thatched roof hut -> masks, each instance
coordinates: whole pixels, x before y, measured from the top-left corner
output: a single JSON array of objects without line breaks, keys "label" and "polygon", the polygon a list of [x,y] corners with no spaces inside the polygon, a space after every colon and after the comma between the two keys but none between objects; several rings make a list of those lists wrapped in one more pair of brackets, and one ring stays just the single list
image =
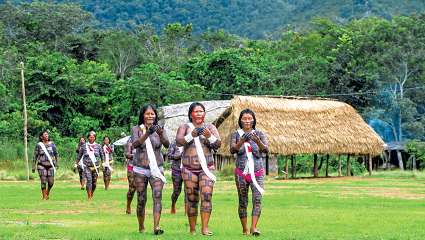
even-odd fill
[{"label": "thatched roof hut", "polygon": [[[159,113],[158,114],[162,125],[163,123],[168,137],[170,141],[174,141],[175,139],[178,127],[182,124],[188,122],[188,111],[189,107],[192,102],[185,103],[177,104],[165,106],[159,109]],[[230,104],[230,100],[219,100],[215,101],[200,101],[205,106],[206,112],[205,122],[212,122],[216,120],[225,110],[229,108]]]},{"label": "thatched roof hut", "polygon": [[382,153],[384,143],[377,133],[370,127],[366,123],[353,107],[345,103],[333,100],[297,98],[282,98],[238,96],[231,100],[230,106],[215,122],[224,145],[219,150],[219,154],[229,156],[230,154],[228,144],[230,140],[230,134],[238,128],[237,120],[242,109],[249,108],[256,113],[257,123],[257,129],[263,130],[268,136],[270,152],[274,154],[290,155],[303,154],[341,154],[370,155],[375,156]]}]

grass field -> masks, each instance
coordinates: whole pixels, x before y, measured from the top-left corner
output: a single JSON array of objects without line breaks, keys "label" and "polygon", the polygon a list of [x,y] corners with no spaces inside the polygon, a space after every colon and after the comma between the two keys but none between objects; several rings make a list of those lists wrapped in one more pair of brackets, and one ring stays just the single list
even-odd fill
[{"label": "grass field", "polygon": [[[263,239],[419,239],[425,239],[425,179],[423,173],[414,174],[410,173],[388,172],[375,174],[371,177],[358,177],[303,179],[280,181],[269,178],[266,183],[266,193],[263,199],[263,210],[259,225]],[[152,234],[151,198],[148,199],[146,226],[148,231],[142,235],[137,232],[137,220],[135,215],[125,215],[125,196],[127,189],[127,181],[115,179],[109,192],[104,190],[102,180],[92,202],[87,202],[85,192],[79,189],[77,180],[57,181],[48,202],[40,200],[39,181],[0,181],[0,239],[204,239],[201,235],[192,236],[188,234],[187,219],[182,211],[183,199],[179,198],[179,212],[175,215],[169,214],[171,186],[168,182],[163,194],[163,212],[160,226],[166,231],[164,235],[157,237]],[[237,196],[234,181],[220,181],[216,184],[213,199],[213,212],[209,228],[214,232],[213,239],[247,239],[242,234],[237,212]],[[132,208],[135,210],[135,200]]]}]

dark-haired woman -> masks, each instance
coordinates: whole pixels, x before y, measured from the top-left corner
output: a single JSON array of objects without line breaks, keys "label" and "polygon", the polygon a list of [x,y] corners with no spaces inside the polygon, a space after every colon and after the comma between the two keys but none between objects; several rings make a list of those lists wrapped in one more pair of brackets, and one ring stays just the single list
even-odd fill
[{"label": "dark-haired woman", "polygon": [[[74,164],[74,172],[77,171],[78,171],[80,184],[81,188],[81,190],[84,190],[85,186],[85,179],[83,171],[82,163],[81,158],[80,161],[78,163]],[[76,150],[77,158],[81,147],[85,144],[85,138],[83,137],[81,137],[79,141],[79,143]]]},{"label": "dark-haired woman", "polygon": [[88,200],[92,200],[94,192],[96,188],[97,184],[97,179],[99,175],[101,161],[104,161],[104,154],[100,145],[95,142],[96,138],[96,135],[94,131],[90,131],[87,136],[87,141],[80,149],[76,162],[77,164],[82,158],[82,165],[84,176],[86,180],[86,188]]},{"label": "dark-haired woman", "polygon": [[41,185],[42,199],[47,200],[49,199],[49,195],[52,188],[54,184],[54,177],[56,170],[58,167],[58,154],[56,146],[53,142],[50,141],[48,131],[43,131],[39,136],[39,142],[36,144],[33,157],[32,171],[34,174],[36,167],[39,174]]},{"label": "dark-haired woman", "polygon": [[133,157],[133,162],[134,184],[135,184],[138,196],[137,215],[139,226],[139,232],[143,233],[145,229],[144,225],[145,215],[145,209],[147,198],[147,186],[149,181],[152,190],[153,204],[154,228],[154,234],[159,235],[165,233],[159,226],[162,208],[162,192],[165,181],[163,166],[164,161],[160,150],[162,146],[169,147],[169,141],[164,129],[158,125],[158,115],[154,106],[150,105],[146,105],[140,110],[138,125],[132,128],[132,147],[136,150]]},{"label": "dark-haired woman", "polygon": [[190,233],[194,234],[198,212],[199,194],[201,199],[201,208],[200,206],[202,230],[202,235],[212,235],[208,227],[209,218],[212,211],[212,196],[214,183],[216,179],[212,172],[214,170],[213,151],[218,149],[221,145],[221,141],[217,130],[215,126],[204,121],[206,113],[205,108],[201,103],[195,102],[190,105],[188,113],[189,122],[180,126],[177,132],[176,138],[177,146],[184,148],[181,158],[182,164],[182,175],[185,185],[186,197],[188,204],[188,218],[190,229]]},{"label": "dark-haired woman", "polygon": [[103,167],[103,178],[104,182],[105,190],[108,190],[111,178],[111,174],[113,170],[112,166],[113,162],[113,154],[114,150],[113,145],[110,144],[110,140],[108,136],[105,136],[103,139],[103,144],[102,149],[105,157]]},{"label": "dark-haired woman", "polygon": [[[240,129],[239,129],[231,135],[230,152],[237,155],[235,173],[235,178],[239,201],[239,206],[238,210],[243,232],[246,235],[251,234],[255,236],[259,236],[261,232],[257,229],[257,225],[261,212],[261,202],[262,194],[264,191],[263,187],[264,175],[264,162],[262,157],[262,153],[268,153],[268,144],[267,139],[264,133],[256,129],[256,120],[255,113],[249,109],[246,109],[241,111],[238,122]],[[253,206],[252,213],[252,223],[250,229],[248,229],[247,222],[247,215],[248,195],[249,187],[251,187],[252,195],[252,202]]]}]

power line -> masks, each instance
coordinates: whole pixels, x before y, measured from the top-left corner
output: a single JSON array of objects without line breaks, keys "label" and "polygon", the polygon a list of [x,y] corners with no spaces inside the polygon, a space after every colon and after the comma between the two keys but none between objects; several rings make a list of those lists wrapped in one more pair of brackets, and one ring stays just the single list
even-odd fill
[{"label": "power line", "polygon": [[[297,97],[331,97],[346,96],[350,96],[357,95],[355,96],[368,95],[375,95],[383,93],[393,93],[393,90],[387,90],[372,90],[361,92],[353,92],[321,94],[313,94],[301,95],[297,95]],[[234,93],[212,92],[206,92],[206,95],[224,96],[228,96],[243,95],[243,93]],[[187,93],[187,91],[179,88],[175,88],[165,87],[165,91],[173,93]],[[404,92],[421,89],[425,89],[425,85],[420,86],[408,87],[403,88]],[[164,90],[164,88],[155,87],[147,86],[140,86],[139,89],[153,90],[158,91]],[[292,97],[290,96],[271,94],[264,93],[260,95],[254,94],[255,96],[274,97]],[[96,83],[102,83],[113,84],[113,82],[104,81],[96,81]]]}]

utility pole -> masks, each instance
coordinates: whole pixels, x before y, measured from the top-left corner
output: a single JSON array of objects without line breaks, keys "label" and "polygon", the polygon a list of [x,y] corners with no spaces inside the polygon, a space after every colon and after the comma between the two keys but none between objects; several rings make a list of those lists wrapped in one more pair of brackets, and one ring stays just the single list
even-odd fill
[{"label": "utility pole", "polygon": [[27,136],[28,138],[27,123],[28,125],[27,116],[26,97],[25,88],[24,69],[24,63],[22,62],[20,62],[21,77],[22,87],[23,108],[24,122],[24,155],[26,170],[27,177],[27,181],[29,181],[29,173],[30,175],[29,169],[28,150],[28,141]]}]

